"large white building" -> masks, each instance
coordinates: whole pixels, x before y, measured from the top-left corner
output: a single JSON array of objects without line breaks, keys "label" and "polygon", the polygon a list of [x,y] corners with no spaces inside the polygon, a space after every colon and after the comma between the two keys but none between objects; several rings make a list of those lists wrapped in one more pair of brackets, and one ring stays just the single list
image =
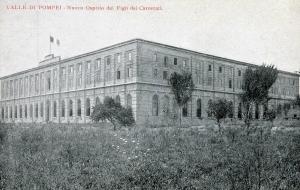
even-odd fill
[{"label": "large white building", "polygon": [[[183,109],[183,121],[196,123],[207,116],[207,104],[210,99],[223,97],[231,101],[234,107],[233,117],[237,118],[241,117],[241,104],[238,96],[242,92],[243,78],[244,72],[248,66],[255,67],[255,65],[180,48],[140,39],[134,39],[88,53],[65,59],[51,55],[47,56],[37,67],[0,78],[1,93],[0,100],[1,121],[8,122],[32,122],[81,123],[91,122],[90,117],[93,106],[103,100],[105,96],[113,97],[123,105],[132,107],[137,124],[163,124],[172,123],[177,114],[176,104],[168,80],[172,72],[186,70],[192,73],[195,86],[192,99]],[[293,100],[299,92],[299,74],[280,71],[276,82],[270,90],[271,98],[268,107],[276,106]],[[263,105],[256,105],[253,109],[253,117],[261,118],[264,110]]]}]

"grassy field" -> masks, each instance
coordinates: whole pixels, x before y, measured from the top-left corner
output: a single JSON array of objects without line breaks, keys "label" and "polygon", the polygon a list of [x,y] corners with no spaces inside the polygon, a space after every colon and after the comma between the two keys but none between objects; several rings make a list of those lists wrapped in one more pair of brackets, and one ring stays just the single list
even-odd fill
[{"label": "grassy field", "polygon": [[123,129],[115,131],[106,126],[54,125],[26,125],[26,127],[2,124],[0,129],[1,151],[0,159],[1,177],[0,189],[109,189],[290,189],[300,189],[299,181],[300,177],[300,135],[299,130],[285,131],[280,130],[272,131],[265,123],[263,128],[258,126],[249,131],[238,126],[234,128],[228,127],[220,133],[216,131],[213,125],[209,124],[202,127],[179,128],[173,127],[152,129],[144,128]]}]

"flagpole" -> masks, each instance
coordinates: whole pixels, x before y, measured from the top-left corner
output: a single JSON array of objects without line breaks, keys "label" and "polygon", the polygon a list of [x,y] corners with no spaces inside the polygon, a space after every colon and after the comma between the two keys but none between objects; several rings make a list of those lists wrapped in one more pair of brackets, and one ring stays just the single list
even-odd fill
[{"label": "flagpole", "polygon": [[51,53],[51,35],[49,35],[49,39],[50,37],[49,42],[49,56]]}]

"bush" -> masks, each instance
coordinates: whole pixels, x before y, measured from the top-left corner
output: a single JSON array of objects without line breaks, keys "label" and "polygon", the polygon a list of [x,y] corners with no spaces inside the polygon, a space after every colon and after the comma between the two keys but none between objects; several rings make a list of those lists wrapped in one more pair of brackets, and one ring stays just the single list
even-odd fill
[{"label": "bush", "polygon": [[135,122],[133,115],[132,109],[131,107],[125,108],[122,107],[118,112],[117,115],[117,121],[123,126],[127,127],[132,126]]},{"label": "bush", "polygon": [[276,111],[272,109],[271,110],[267,110],[266,113],[266,120],[273,122],[276,117]]},{"label": "bush", "polygon": [[92,120],[97,122],[100,120],[105,121],[103,120],[107,120],[109,121],[113,124],[114,128],[115,131],[116,129],[116,124],[118,123],[122,125],[127,127],[133,125],[135,122],[133,116],[132,109],[123,107],[120,103],[116,102],[115,101],[114,99],[110,97],[106,97],[104,100],[103,104],[101,103],[95,106],[91,115]]}]

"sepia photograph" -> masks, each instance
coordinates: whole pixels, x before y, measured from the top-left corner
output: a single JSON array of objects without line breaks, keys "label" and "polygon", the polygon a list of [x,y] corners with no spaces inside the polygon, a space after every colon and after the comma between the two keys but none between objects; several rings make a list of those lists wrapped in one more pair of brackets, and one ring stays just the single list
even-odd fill
[{"label": "sepia photograph", "polygon": [[0,189],[11,190],[163,190],[300,190],[300,1],[295,0],[103,0],[0,0]]}]

